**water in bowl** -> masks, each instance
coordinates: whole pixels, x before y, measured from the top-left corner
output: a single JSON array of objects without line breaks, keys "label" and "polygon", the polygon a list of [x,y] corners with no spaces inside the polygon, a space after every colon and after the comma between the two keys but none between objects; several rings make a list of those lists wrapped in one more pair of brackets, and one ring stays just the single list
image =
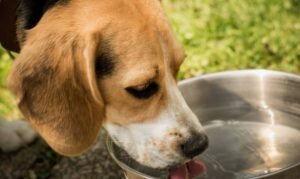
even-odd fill
[{"label": "water in bowl", "polygon": [[[261,108],[253,110],[245,110],[243,114],[236,116],[237,113],[233,113],[237,120],[228,116],[225,118],[216,118],[204,124],[205,130],[209,138],[210,144],[208,150],[198,157],[203,160],[207,167],[206,173],[200,178],[207,179],[215,179],[256,178],[273,173],[300,163],[300,131],[299,129],[300,121],[299,117],[292,114],[268,108]],[[214,115],[228,113],[228,110],[235,110],[233,109],[224,108],[222,109],[216,109],[205,112],[211,119]],[[294,120],[298,121],[298,127],[288,125],[295,124]],[[203,115],[203,111],[198,111],[199,115]],[[286,121],[281,124],[280,121]]]}]

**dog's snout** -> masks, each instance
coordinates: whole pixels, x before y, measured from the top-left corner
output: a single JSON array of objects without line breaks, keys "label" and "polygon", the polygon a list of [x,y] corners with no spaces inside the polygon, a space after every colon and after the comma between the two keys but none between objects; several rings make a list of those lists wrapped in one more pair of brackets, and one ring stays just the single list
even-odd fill
[{"label": "dog's snout", "polygon": [[188,158],[192,158],[198,155],[204,151],[208,146],[208,137],[204,134],[196,134],[192,136],[185,142],[185,143],[181,145],[181,148],[184,155]]}]

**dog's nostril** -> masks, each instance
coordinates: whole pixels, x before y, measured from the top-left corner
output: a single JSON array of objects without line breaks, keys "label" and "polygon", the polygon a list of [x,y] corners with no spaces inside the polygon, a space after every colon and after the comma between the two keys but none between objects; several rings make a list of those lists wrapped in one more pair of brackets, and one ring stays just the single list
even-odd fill
[{"label": "dog's nostril", "polygon": [[204,134],[196,134],[191,137],[183,144],[181,146],[182,151],[185,156],[189,158],[192,158],[203,152],[208,146],[208,137]]}]

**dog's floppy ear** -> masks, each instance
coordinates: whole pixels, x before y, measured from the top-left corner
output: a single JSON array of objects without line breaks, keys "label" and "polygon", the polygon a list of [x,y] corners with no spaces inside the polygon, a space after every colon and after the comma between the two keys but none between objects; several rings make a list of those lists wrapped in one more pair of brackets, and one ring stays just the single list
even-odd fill
[{"label": "dog's floppy ear", "polygon": [[81,37],[68,33],[51,35],[46,33],[39,33],[34,32],[28,35],[28,39],[24,45],[19,56],[13,65],[9,78],[8,84],[13,93],[18,97],[20,109],[24,115],[53,149],[62,154],[71,156],[80,154],[93,144],[103,121],[103,104],[101,95],[98,89],[95,74],[94,66],[97,47],[98,36],[94,35],[87,37]]}]

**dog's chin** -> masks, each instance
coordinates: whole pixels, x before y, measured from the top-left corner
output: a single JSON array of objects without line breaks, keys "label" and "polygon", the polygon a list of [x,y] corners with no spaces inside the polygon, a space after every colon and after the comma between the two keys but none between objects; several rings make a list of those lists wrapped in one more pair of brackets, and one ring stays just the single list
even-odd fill
[{"label": "dog's chin", "polygon": [[152,163],[145,162],[147,163],[143,162],[137,162],[144,166],[154,169],[164,170],[168,170],[168,169],[183,165],[183,164],[187,162],[187,161],[184,160],[180,161],[176,161],[172,162],[166,161],[165,162],[161,160],[159,161],[161,162],[150,162]]},{"label": "dog's chin", "polygon": [[157,163],[148,163],[135,161],[138,163],[142,166],[150,169],[158,170],[162,170],[166,171],[176,167],[184,165],[186,162],[184,161],[180,162],[164,163],[165,164]]},{"label": "dog's chin", "polygon": [[[158,153],[151,153],[154,151],[147,151],[139,152],[141,151],[128,150],[128,148],[125,148],[121,145],[119,145],[117,144],[120,149],[124,152],[126,153],[127,157],[131,158],[133,160],[137,163],[143,166],[154,169],[167,169],[172,168],[176,166],[179,166],[187,162],[187,160],[177,156],[169,157],[167,157]],[[142,153],[146,153],[148,154],[147,157],[138,155]]]},{"label": "dog's chin", "polygon": [[164,155],[160,156],[158,155],[148,156],[146,161],[142,158],[137,156],[134,157],[130,155],[133,160],[134,160],[141,165],[144,166],[154,169],[161,169],[163,170],[173,168],[177,166],[183,165],[185,163],[189,161],[180,157],[176,156],[169,158],[171,157],[165,157]]}]

